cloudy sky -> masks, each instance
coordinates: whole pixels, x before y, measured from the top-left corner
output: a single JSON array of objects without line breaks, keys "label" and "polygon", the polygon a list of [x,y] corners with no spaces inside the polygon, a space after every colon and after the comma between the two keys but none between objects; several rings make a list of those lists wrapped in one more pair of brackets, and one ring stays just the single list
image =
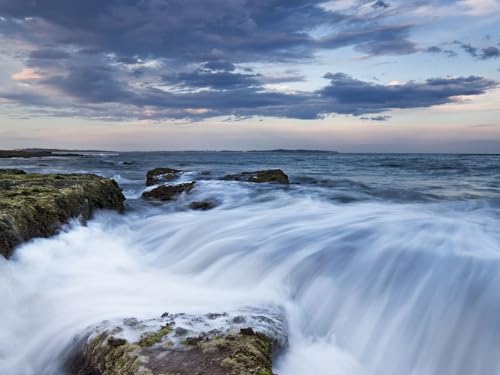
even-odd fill
[{"label": "cloudy sky", "polygon": [[0,0],[0,148],[30,147],[89,148],[128,150],[239,149],[297,148],[332,149],[349,152],[500,152],[500,0],[337,0]]}]

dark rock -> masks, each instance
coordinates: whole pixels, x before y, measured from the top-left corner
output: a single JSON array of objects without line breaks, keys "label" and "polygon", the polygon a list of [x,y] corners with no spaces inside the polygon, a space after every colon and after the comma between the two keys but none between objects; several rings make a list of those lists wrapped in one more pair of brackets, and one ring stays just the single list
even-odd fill
[{"label": "dark rock", "polygon": [[245,335],[251,336],[255,335],[255,333],[253,329],[251,328],[243,328],[241,329],[240,330],[240,334]]},{"label": "dark rock", "polygon": [[237,316],[233,318],[233,323],[240,324],[245,323],[246,321],[245,317],[241,316]]},{"label": "dark rock", "polygon": [[147,172],[146,183],[147,186],[151,186],[164,181],[170,181],[178,177],[183,172],[180,170],[169,168],[156,168]]},{"label": "dark rock", "polygon": [[191,203],[190,202],[189,208],[193,210],[198,210],[205,211],[210,210],[216,207],[216,205],[214,202],[210,201],[195,201]]},{"label": "dark rock", "polygon": [[175,330],[175,336],[185,336],[189,331],[186,329],[182,327],[177,327]]},{"label": "dark rock", "polygon": [[163,185],[158,187],[153,190],[142,194],[143,198],[153,200],[166,201],[170,201],[175,199],[181,194],[185,192],[189,192],[194,186],[196,182],[187,183],[175,185]]},{"label": "dark rock", "polygon": [[123,345],[127,344],[127,340],[118,338],[110,337],[107,342],[110,347],[116,348]]},{"label": "dark rock", "polygon": [[124,197],[121,190],[115,181],[94,175],[72,174],[67,175],[55,174],[27,174],[19,170],[14,170],[10,172],[4,170],[0,175],[0,254],[8,258],[16,246],[35,237],[48,237],[56,233],[60,227],[71,219],[78,217],[84,221],[92,217],[95,210],[100,209],[112,209],[122,212],[124,205]]},{"label": "dark rock", "polygon": [[28,174],[24,171],[19,169],[0,169],[0,175],[6,174],[5,175],[11,174],[14,175],[24,175]]},{"label": "dark rock", "polygon": [[[208,314],[204,316],[192,316],[183,314],[169,315],[169,324],[161,326],[161,321],[153,320],[140,322],[135,329],[136,333],[128,331],[135,340],[129,341],[118,336],[124,331],[113,323],[104,323],[88,332],[79,340],[76,350],[67,362],[68,373],[74,375],[156,375],[165,374],[188,375],[199,374],[222,375],[272,375],[272,357],[274,352],[282,348],[286,341],[286,329],[282,320],[277,316],[271,316],[272,325],[243,329],[239,333],[231,322],[233,318],[227,314]],[[206,331],[193,332],[189,337],[182,336],[188,331],[176,326],[185,325],[195,328],[191,322],[204,322],[197,327],[207,327]],[[219,316],[218,320],[209,320],[207,316]],[[255,324],[256,321],[249,315],[246,320]],[[177,334],[181,330],[183,335]]]},{"label": "dark rock", "polygon": [[251,172],[243,172],[239,174],[231,175],[227,175],[222,179],[227,180],[242,181],[246,182],[263,183],[270,183],[289,184],[289,179],[287,175],[283,171],[279,169],[273,170],[266,170]]}]

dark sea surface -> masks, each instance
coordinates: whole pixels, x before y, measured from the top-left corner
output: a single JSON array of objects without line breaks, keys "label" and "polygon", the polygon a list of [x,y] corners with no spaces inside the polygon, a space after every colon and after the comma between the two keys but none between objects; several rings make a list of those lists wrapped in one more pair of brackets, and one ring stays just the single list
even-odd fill
[{"label": "dark sea surface", "polygon": [[[75,221],[54,238],[34,240],[18,249],[10,262],[0,260],[0,375],[60,375],[63,354],[75,335],[105,319],[129,317],[147,318],[168,312],[222,312],[250,306],[282,310],[288,322],[289,348],[276,361],[275,371],[281,375],[500,375],[500,176],[500,155],[342,154],[319,152],[159,152],[153,153],[88,153],[80,157],[57,157],[26,159],[0,159],[0,168],[19,168],[30,172],[93,173],[116,179],[128,199],[125,216],[103,211],[85,227]],[[142,200],[146,171],[155,167],[171,167],[187,171],[176,182],[198,181],[192,192],[171,203],[153,203]],[[246,183],[220,180],[225,174],[281,167],[290,177],[290,186]],[[203,212],[189,210],[189,202],[209,199],[218,204],[214,210]]]}]

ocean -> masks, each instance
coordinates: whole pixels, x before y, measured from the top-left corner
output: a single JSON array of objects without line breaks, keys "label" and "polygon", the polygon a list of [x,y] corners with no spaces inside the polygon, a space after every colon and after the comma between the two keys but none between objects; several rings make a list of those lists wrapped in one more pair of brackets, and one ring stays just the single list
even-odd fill
[{"label": "ocean", "polygon": [[[77,334],[106,319],[159,317],[164,311],[202,313],[232,311],[251,306],[281,310],[287,321],[289,345],[275,360],[275,371],[281,375],[500,375],[500,155],[390,154],[340,154],[324,152],[279,152],[201,152],[89,153],[82,157],[58,157],[23,159],[0,159],[0,168],[17,168],[40,173],[94,173],[117,180],[127,198],[125,215],[101,211],[85,226],[73,221],[54,238],[33,240],[17,249],[11,261],[0,259],[0,375],[61,375],[64,356]],[[142,200],[146,171],[155,167],[168,167],[186,170],[178,182],[198,181],[192,192],[171,203],[153,203]],[[225,174],[281,167],[290,177],[290,186],[258,184],[221,180]],[[188,203],[207,199],[218,203],[211,211],[190,211]]]}]

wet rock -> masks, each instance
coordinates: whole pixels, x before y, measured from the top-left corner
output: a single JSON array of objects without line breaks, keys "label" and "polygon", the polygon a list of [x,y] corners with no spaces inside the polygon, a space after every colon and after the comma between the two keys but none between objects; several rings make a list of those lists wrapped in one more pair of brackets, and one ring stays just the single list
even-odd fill
[{"label": "wet rock", "polygon": [[280,169],[276,169],[272,170],[264,170],[252,172],[243,172],[239,174],[229,175],[224,176],[224,180],[230,180],[250,182],[259,183],[270,183],[289,184],[289,179],[287,175]]},{"label": "wet rock", "polygon": [[17,170],[1,170],[0,175],[0,254],[8,258],[16,246],[35,237],[48,237],[56,233],[60,227],[72,218],[79,218],[84,221],[92,217],[95,210],[100,209],[112,209],[122,212],[125,199],[116,181],[94,175],[72,174],[65,175],[59,174],[27,174],[23,171]]},{"label": "wet rock", "polygon": [[191,203],[190,202],[189,208],[193,210],[197,210],[204,211],[210,210],[216,207],[216,205],[214,202],[210,201],[195,201]]},{"label": "wet rock", "polygon": [[175,199],[181,194],[185,192],[189,192],[194,186],[196,182],[187,183],[175,185],[163,185],[158,187],[153,190],[146,192],[142,194],[143,198],[151,200],[166,201],[170,201]]},{"label": "wet rock", "polygon": [[286,345],[286,326],[282,318],[277,314],[268,315],[269,321],[264,325],[251,314],[244,316],[248,324],[244,327],[233,323],[234,316],[227,314],[215,314],[200,316],[178,314],[159,319],[141,321],[132,328],[123,329],[124,323],[104,323],[91,329],[80,338],[76,349],[67,361],[68,372],[73,375],[156,375],[165,374],[188,375],[198,374],[215,375],[272,375],[272,354]]},{"label": "wet rock", "polygon": [[147,172],[146,181],[146,186],[150,186],[166,181],[170,181],[180,176],[183,171],[175,169],[169,168],[156,168]]}]

